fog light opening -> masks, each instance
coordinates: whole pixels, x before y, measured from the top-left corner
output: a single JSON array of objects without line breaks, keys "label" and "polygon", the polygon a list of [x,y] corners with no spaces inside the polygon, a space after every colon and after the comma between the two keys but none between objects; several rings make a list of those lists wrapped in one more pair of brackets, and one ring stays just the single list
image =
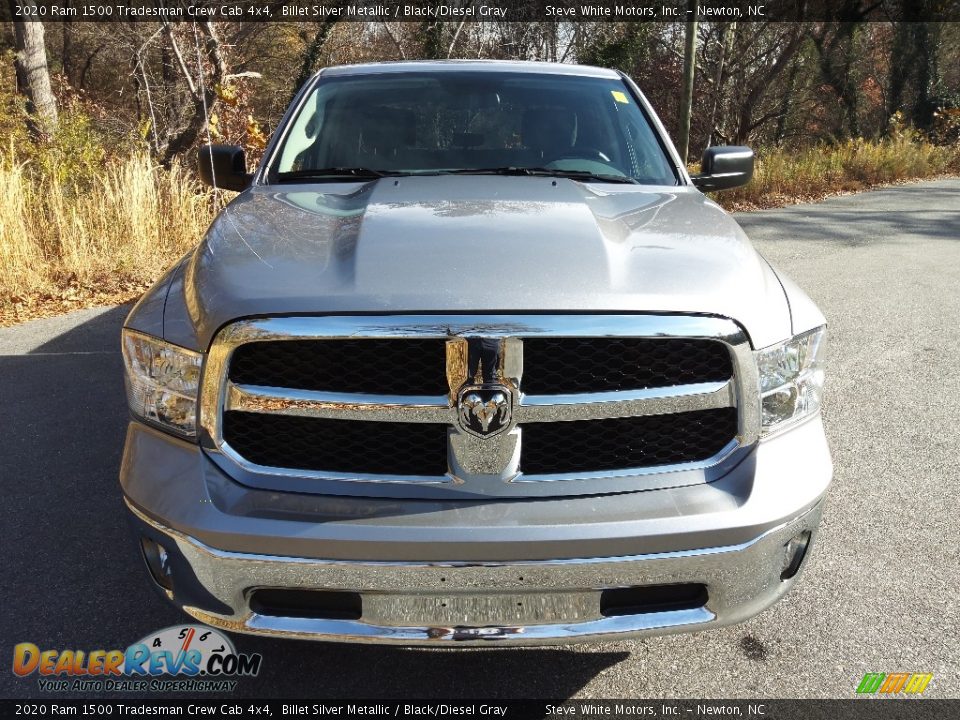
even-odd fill
[{"label": "fog light opening", "polygon": [[141,537],[141,548],[144,559],[150,573],[155,582],[167,591],[173,591],[172,571],[169,553],[164,547],[150,538]]},{"label": "fog light opening", "polygon": [[254,613],[265,616],[322,619],[359,620],[362,616],[362,598],[359,592],[341,591],[309,590],[293,588],[260,588],[252,591],[249,597],[249,606]]},{"label": "fog light opening", "polygon": [[809,545],[811,537],[811,531],[806,531],[791,539],[785,546],[785,556],[784,567],[780,577],[783,582],[796,576],[800,569],[805,558]]},{"label": "fog light opening", "polygon": [[618,588],[602,590],[600,598],[601,614],[605,617],[625,616],[651,613],[690,610],[704,607],[709,599],[706,585],[689,583],[677,584]]}]

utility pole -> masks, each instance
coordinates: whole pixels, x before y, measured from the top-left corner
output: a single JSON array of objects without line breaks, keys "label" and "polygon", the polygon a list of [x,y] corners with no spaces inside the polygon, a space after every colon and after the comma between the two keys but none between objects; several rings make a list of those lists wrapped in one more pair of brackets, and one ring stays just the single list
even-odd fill
[{"label": "utility pole", "polygon": [[682,98],[681,103],[679,149],[683,163],[687,162],[689,147],[690,121],[692,103],[698,22],[697,17],[699,0],[688,0],[688,7],[691,19],[686,22]]}]

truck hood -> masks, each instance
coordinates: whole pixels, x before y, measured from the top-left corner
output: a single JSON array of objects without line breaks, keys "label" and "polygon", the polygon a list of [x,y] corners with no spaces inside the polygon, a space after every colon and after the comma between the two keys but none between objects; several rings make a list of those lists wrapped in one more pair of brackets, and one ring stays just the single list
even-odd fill
[{"label": "truck hood", "polygon": [[168,317],[165,323],[170,341],[205,349],[220,326],[240,317],[297,314],[529,311],[699,313],[725,316],[740,322],[757,348],[783,340],[791,333],[789,308],[780,282],[731,217],[693,188],[597,184],[550,177],[419,176],[346,183],[255,187],[237,197],[215,220],[203,242],[184,265],[182,321]]}]

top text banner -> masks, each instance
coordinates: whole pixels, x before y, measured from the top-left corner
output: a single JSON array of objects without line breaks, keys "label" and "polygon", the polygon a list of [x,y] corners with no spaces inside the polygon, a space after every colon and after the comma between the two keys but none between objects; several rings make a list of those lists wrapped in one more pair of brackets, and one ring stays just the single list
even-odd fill
[{"label": "top text banner", "polygon": [[443,3],[415,0],[15,0],[0,7],[0,18],[31,21],[160,22],[242,21],[247,22],[289,21],[338,22],[524,22],[541,21],[564,22],[730,22],[867,21],[960,22],[960,0],[855,0],[852,4],[826,0],[702,0],[695,4],[684,0],[449,0]]}]

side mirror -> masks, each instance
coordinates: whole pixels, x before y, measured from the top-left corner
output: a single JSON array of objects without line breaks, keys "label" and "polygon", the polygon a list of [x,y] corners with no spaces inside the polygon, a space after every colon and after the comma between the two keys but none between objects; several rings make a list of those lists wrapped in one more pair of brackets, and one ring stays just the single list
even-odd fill
[{"label": "side mirror", "polygon": [[205,145],[200,148],[198,155],[198,170],[201,181],[206,184],[215,187],[239,192],[247,189],[250,185],[252,177],[246,170],[245,152],[242,147],[230,145]]},{"label": "side mirror", "polygon": [[719,146],[708,148],[703,154],[700,174],[691,176],[694,185],[704,192],[728,189],[745,185],[752,179],[754,165],[754,153],[749,147],[741,146]]}]

